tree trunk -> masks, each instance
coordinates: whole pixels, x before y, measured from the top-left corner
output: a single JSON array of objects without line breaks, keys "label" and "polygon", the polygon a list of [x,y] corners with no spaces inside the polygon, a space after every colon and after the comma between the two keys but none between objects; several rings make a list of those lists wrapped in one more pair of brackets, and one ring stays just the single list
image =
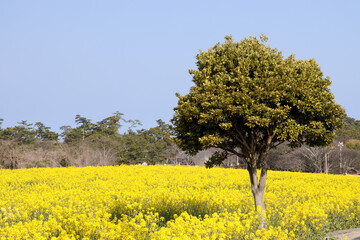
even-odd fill
[{"label": "tree trunk", "polygon": [[261,170],[260,180],[258,182],[257,169],[258,168],[254,167],[248,166],[248,170],[250,177],[251,183],[251,187],[254,199],[255,205],[255,210],[258,212],[259,216],[261,222],[259,227],[262,228],[266,227],[266,212],[264,200],[265,185],[266,181],[267,173],[267,168],[263,167]]}]

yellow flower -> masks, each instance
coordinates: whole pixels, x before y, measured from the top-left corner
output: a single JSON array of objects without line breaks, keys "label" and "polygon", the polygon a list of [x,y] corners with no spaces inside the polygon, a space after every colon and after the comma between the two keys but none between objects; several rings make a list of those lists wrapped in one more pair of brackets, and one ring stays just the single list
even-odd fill
[{"label": "yellow flower", "polygon": [[259,222],[258,214],[253,210],[254,203],[246,170],[224,169],[219,168],[207,169],[201,167],[125,166],[103,167],[38,169],[0,170],[0,192],[4,194],[0,199],[0,236],[5,239],[84,239],[229,239],[237,238],[250,239],[311,239],[312,234],[322,234],[323,229],[337,219],[350,224],[354,227],[360,225],[360,220],[356,215],[360,210],[360,192],[352,189],[360,189],[360,180],[343,176],[269,171],[265,196],[267,215],[267,229],[258,230]]}]

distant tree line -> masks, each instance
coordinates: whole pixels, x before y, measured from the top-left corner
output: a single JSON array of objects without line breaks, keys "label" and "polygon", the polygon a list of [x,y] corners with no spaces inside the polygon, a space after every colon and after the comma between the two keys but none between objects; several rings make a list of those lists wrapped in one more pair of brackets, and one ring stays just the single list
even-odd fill
[{"label": "distant tree line", "polygon": [[[354,169],[360,173],[360,121],[349,117],[345,117],[343,126],[335,132],[335,139],[331,145],[326,147],[311,147],[307,145],[304,145],[299,148],[292,148],[289,144],[285,143],[270,151],[267,157],[271,169],[274,170],[323,173],[341,174],[345,174],[352,171]],[[223,166],[228,167],[235,166],[239,159],[233,158],[229,161],[223,162]],[[240,160],[240,167],[245,167],[245,163]]]},{"label": "distant tree line", "polygon": [[304,145],[300,148],[294,149],[285,144],[270,152],[269,156],[268,156],[271,169],[305,172],[330,173],[339,174],[346,174],[349,170],[354,169],[360,170],[360,121],[349,117],[345,117],[343,126],[335,132],[336,136],[334,141],[330,146],[324,147],[312,147]]},{"label": "distant tree line", "polygon": [[[1,128],[2,119],[0,119],[0,168],[58,167],[75,166],[98,166],[128,164],[162,164],[167,163],[191,165],[198,164],[203,164],[206,154],[199,154],[195,156],[190,156],[180,151],[171,140],[173,133],[170,125],[159,119],[156,126],[149,129],[136,129],[141,126],[141,122],[137,120],[125,120],[122,113],[117,112],[110,116],[97,122],[79,115],[74,116],[76,127],[62,126],[60,134],[55,132],[40,122],[32,124],[23,120],[13,127]],[[336,138],[332,145],[325,147],[310,147],[305,145],[300,148],[293,149],[285,143],[268,154],[270,168],[274,170],[281,170],[307,172],[338,173],[344,174],[349,169],[354,168],[360,171],[360,121],[346,116],[342,129],[336,130]],[[229,157],[229,160],[224,162],[223,167],[236,167],[243,166],[243,161],[235,157]],[[118,133],[124,124],[131,125],[124,134]]]},{"label": "distant tree line", "polygon": [[[55,132],[40,122],[33,124],[23,121],[19,122],[17,126],[13,127],[1,128],[2,119],[0,119],[0,168],[9,168],[48,167],[83,166],[97,166],[127,164],[141,164],[145,162],[149,164],[163,163],[176,154],[178,150],[171,141],[171,126],[160,119],[157,122],[157,126],[149,129],[133,130],[141,126],[141,122],[137,120],[125,120],[122,113],[117,112],[110,116],[98,122],[93,122],[89,119],[77,114],[75,118],[76,127],[66,126],[61,127],[62,132],[60,134]],[[125,122],[131,125],[126,133],[120,134],[119,130]]]}]

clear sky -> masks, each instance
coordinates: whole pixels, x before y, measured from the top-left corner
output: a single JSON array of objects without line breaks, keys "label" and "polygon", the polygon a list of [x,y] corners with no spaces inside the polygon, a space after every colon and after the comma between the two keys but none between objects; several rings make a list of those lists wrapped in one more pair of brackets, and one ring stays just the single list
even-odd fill
[{"label": "clear sky", "polygon": [[123,112],[126,119],[141,120],[144,129],[156,126],[156,119],[163,119],[166,123],[172,118],[173,110],[177,103],[176,92],[187,94],[192,84],[188,70],[195,67],[195,57],[200,49],[205,51],[218,42],[223,42],[226,35],[232,35],[235,41],[240,41],[249,36],[259,36],[262,32],[268,36],[270,46],[282,50],[285,57],[292,53],[299,59],[315,58],[325,75],[331,77],[332,83],[331,90],[335,95],[335,100],[344,107],[350,117],[360,119],[360,1],[354,0],[340,1],[303,1],[198,1],[194,0],[168,1],[123,1],[117,0],[93,1],[87,0],[27,1],[0,1],[0,118],[4,119],[3,127],[14,126],[23,119],[33,123],[40,121],[59,133],[59,127],[63,125],[75,126],[74,120],[77,113],[96,122],[111,115],[116,111]]}]

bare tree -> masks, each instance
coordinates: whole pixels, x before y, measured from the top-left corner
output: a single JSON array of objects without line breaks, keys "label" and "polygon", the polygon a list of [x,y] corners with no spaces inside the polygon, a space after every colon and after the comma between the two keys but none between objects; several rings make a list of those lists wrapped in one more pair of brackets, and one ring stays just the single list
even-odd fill
[{"label": "bare tree", "polygon": [[[356,150],[350,149],[346,147],[342,147],[341,152],[339,148],[337,153],[339,157],[339,163],[341,160],[341,169],[340,167],[340,163],[339,166],[338,173],[341,174],[346,174],[349,168],[355,168],[359,166],[360,160],[360,152]],[[340,153],[341,153],[341,159],[340,157]]]},{"label": "bare tree", "polygon": [[281,145],[277,148],[270,151],[268,155],[268,159],[269,165],[271,169],[276,170],[289,171],[302,172],[306,171],[306,165],[301,153],[298,149],[294,149],[285,144],[284,144],[282,145]]},{"label": "bare tree", "polygon": [[14,169],[18,168],[18,164],[20,160],[21,151],[21,147],[14,141],[10,141],[0,140],[0,167],[5,168]]},{"label": "bare tree", "polygon": [[[330,148],[319,147],[315,147],[303,146],[304,147],[300,148],[302,156],[308,161],[310,170],[312,167],[313,171],[311,172],[316,172],[321,173],[325,172],[324,169],[328,169],[325,171],[328,171],[329,167],[328,155],[331,150]],[[326,165],[325,167],[325,163],[326,161]]]}]

